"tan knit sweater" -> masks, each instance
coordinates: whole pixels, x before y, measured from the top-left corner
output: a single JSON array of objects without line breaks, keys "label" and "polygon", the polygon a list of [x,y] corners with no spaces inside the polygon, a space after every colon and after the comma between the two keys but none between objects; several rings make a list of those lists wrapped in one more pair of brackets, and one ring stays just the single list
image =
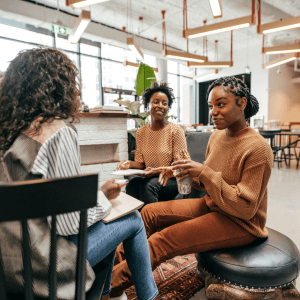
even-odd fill
[{"label": "tan knit sweater", "polygon": [[203,170],[199,177],[194,179],[193,186],[200,189],[205,188],[209,196],[205,196],[205,201],[210,210],[221,212],[228,216],[243,227],[252,234],[258,237],[267,237],[268,233],[265,227],[267,211],[267,186],[271,173],[273,158],[272,150],[264,138],[252,128],[248,127],[235,133],[229,134],[224,130],[217,131],[213,133],[209,141],[206,154],[206,159]]}]

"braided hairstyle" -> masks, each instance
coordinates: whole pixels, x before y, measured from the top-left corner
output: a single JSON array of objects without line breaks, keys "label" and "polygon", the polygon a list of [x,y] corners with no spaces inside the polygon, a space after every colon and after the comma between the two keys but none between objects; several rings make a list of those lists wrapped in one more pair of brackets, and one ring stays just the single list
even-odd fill
[{"label": "braided hairstyle", "polygon": [[[250,93],[248,88],[246,84],[241,80],[237,78],[232,76],[227,76],[229,77],[222,77],[214,81],[209,87],[207,91],[206,98],[208,101],[208,97],[213,88],[217,87],[218,86],[222,86],[225,91],[231,93],[236,96],[241,97],[245,97],[247,100],[247,104],[244,111],[246,121],[247,121],[258,112],[259,108],[259,104],[257,99],[251,94]],[[238,100],[241,98],[236,98],[236,104],[239,106]]]},{"label": "braided hairstyle", "polygon": [[150,88],[145,89],[143,93],[142,94],[142,102],[144,105],[146,110],[147,108],[148,103],[150,103],[150,100],[153,94],[157,92],[161,92],[165,94],[168,98],[168,106],[170,109],[172,105],[175,100],[175,97],[172,88],[168,86],[168,83],[164,82],[159,82],[161,83],[156,82],[152,82]]}]

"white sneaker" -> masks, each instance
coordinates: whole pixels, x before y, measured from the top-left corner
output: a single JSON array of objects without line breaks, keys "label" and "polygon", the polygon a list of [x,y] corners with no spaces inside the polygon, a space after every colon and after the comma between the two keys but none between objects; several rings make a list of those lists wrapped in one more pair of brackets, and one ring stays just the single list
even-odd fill
[{"label": "white sneaker", "polygon": [[109,298],[112,300],[127,300],[127,296],[125,292],[123,292],[123,294],[121,296],[117,297]]}]

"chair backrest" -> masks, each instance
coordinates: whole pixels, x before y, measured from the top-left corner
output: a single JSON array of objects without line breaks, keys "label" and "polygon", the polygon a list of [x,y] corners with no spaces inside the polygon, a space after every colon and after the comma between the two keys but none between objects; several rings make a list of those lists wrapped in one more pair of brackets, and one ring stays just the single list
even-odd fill
[{"label": "chair backrest", "polygon": [[[57,276],[56,275],[56,215],[77,211],[80,211],[80,219],[79,236],[76,271],[76,284],[75,299],[85,299],[85,282],[87,235],[87,209],[96,206],[97,202],[98,178],[98,174],[89,174],[57,179],[37,180],[7,183],[8,182],[0,182],[1,207],[0,212],[0,222],[15,221],[20,220],[22,227],[22,244],[25,296],[26,300],[34,299],[32,279],[32,269],[30,255],[30,240],[27,219],[42,218],[52,216],[50,256],[49,275],[49,299],[56,299]],[[6,300],[5,281],[1,253],[0,254],[0,300]]]},{"label": "chair backrest", "polygon": [[187,145],[188,151],[192,160],[202,163],[205,161],[206,151],[206,150],[210,136],[211,136],[212,132],[188,132],[186,136]]}]

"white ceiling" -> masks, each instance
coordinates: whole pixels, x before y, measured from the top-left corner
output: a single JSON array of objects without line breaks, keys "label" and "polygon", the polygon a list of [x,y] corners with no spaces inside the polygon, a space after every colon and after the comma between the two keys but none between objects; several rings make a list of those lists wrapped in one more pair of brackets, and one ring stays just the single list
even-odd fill
[{"label": "white ceiling", "polygon": [[[112,0],[86,7],[85,10],[91,10],[92,20],[121,30],[123,26],[127,26],[127,31],[152,40],[156,37],[158,42],[162,42],[162,19],[161,10],[166,10],[166,16],[167,44],[176,48],[186,51],[186,39],[182,38],[183,16],[183,0]],[[188,28],[198,27],[203,25],[203,20],[207,20],[207,24],[211,24],[249,15],[251,14],[251,0],[221,0],[222,5],[223,17],[218,19],[213,18],[208,0],[187,0],[188,16]],[[300,16],[300,0],[262,0],[262,23],[267,23],[294,16]],[[263,36],[256,33],[256,25],[249,28],[234,31],[233,35],[234,39],[234,50],[238,50],[247,49],[247,46],[261,46]],[[230,44],[230,32],[208,36],[208,41],[209,59],[214,60],[214,41],[219,40],[219,60],[229,60]],[[267,35],[267,46],[274,45],[293,43],[295,39],[300,37],[300,29],[294,29],[292,30]],[[36,2],[57,8],[58,4],[60,9],[76,15],[80,15],[81,9],[73,9],[65,5],[66,0],[37,0]],[[202,38],[194,39],[189,42],[189,51],[192,53],[196,52],[202,55]],[[143,23],[139,22],[139,17],[143,17]],[[63,24],[68,27],[71,24]],[[129,8],[131,3],[131,11]]]}]

